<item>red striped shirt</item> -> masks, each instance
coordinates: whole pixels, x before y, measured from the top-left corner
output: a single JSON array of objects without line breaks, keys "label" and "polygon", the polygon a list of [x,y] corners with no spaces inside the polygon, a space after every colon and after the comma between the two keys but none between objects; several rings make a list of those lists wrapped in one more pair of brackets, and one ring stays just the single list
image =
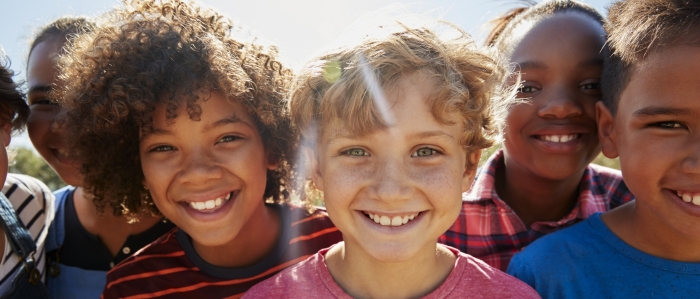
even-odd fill
[{"label": "red striped shirt", "polygon": [[102,298],[126,298],[130,299],[149,298],[239,298],[252,286],[272,276],[282,270],[309,257],[318,251],[342,240],[342,235],[334,226],[322,208],[309,215],[304,209],[282,205],[280,213],[283,222],[281,238],[273,253],[257,264],[244,268],[220,268],[207,263],[194,251],[190,238],[185,232],[176,228],[119,264],[107,274],[107,283]]}]

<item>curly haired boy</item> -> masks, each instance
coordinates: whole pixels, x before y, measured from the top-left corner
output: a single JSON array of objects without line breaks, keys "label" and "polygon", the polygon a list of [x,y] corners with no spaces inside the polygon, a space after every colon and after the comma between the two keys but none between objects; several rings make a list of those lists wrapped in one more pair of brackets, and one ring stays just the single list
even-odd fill
[{"label": "curly haired boy", "polygon": [[482,149],[491,145],[495,132],[492,98],[500,95],[499,88],[505,71],[493,56],[477,47],[469,36],[454,25],[426,20],[406,22],[392,21],[372,26],[359,42],[346,44],[315,58],[306,66],[297,80],[291,98],[292,118],[301,131],[310,159],[312,184],[321,189],[329,215],[343,235],[343,242],[323,250],[301,263],[254,287],[245,297],[254,298],[539,298],[533,290],[517,280],[471,256],[461,253],[457,249],[437,243],[438,237],[452,225],[460,212],[461,194],[471,186]]},{"label": "curly haired boy", "polygon": [[124,214],[161,213],[178,227],[109,271],[103,297],[221,298],[240,295],[254,284],[340,240],[340,234],[321,209],[311,213],[290,203],[289,184],[297,140],[290,124],[286,95],[292,74],[278,59],[276,48],[259,46],[223,16],[194,2],[177,0],[134,0],[102,16],[96,28],[76,39],[60,61],[62,87],[57,97],[68,109],[65,124],[71,146],[81,161],[85,187],[98,202]]}]

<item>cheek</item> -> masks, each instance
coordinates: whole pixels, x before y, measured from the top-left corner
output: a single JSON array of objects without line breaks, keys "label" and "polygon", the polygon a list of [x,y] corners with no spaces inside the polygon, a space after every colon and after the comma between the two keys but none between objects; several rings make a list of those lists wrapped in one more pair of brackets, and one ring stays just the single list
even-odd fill
[{"label": "cheek", "polygon": [[33,144],[37,147],[45,146],[47,141],[44,137],[50,131],[50,127],[53,121],[53,119],[46,116],[44,112],[32,112],[29,117],[27,121],[27,132]]}]

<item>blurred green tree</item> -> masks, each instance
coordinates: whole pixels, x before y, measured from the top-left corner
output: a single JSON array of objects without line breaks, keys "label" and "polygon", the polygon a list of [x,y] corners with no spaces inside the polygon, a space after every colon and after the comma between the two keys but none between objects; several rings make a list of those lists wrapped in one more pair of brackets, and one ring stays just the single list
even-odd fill
[{"label": "blurred green tree", "polygon": [[18,147],[10,150],[9,155],[13,157],[10,163],[8,172],[24,174],[34,177],[43,182],[52,190],[56,190],[66,185],[47,163],[38,155],[33,150],[22,147]]}]

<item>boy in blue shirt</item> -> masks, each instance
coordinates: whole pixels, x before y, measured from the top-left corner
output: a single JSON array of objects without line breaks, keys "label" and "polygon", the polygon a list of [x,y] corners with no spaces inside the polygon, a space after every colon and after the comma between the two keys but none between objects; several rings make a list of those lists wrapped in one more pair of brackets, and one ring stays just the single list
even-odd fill
[{"label": "boy in blue shirt", "polygon": [[615,52],[606,59],[603,75],[603,102],[597,104],[597,117],[603,153],[610,158],[619,156],[624,179],[637,200],[603,215],[598,214],[577,225],[545,237],[514,257],[507,272],[532,285],[544,298],[700,298],[700,202],[700,78],[700,22],[696,19],[700,12],[700,0],[633,1],[625,0],[614,3],[609,9],[609,43]]}]

